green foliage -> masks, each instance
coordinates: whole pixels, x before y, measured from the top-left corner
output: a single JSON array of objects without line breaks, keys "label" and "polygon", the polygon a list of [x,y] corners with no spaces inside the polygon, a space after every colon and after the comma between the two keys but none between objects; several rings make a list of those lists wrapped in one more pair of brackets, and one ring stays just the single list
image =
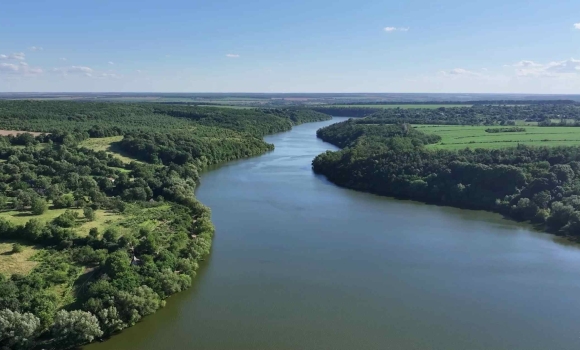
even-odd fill
[{"label": "green foliage", "polygon": [[20,244],[18,243],[14,243],[12,247],[12,253],[20,253],[24,251],[24,247]]},{"label": "green foliage", "polygon": [[521,145],[517,147],[493,150],[487,149],[468,149],[453,151],[437,149],[426,149],[423,145],[438,141],[416,130],[405,130],[404,126],[372,124],[367,120],[338,123],[318,131],[318,136],[345,149],[337,152],[327,152],[316,157],[313,163],[313,171],[326,175],[328,179],[342,186],[378,194],[466,208],[495,211],[518,220],[530,221],[543,225],[549,230],[580,239],[580,147],[529,147]]},{"label": "green foliage", "polygon": [[57,208],[71,208],[74,204],[74,196],[71,194],[63,194],[54,200],[54,206]]},{"label": "green foliage", "polygon": [[61,310],[55,315],[54,323],[51,328],[55,343],[59,345],[59,347],[66,349],[78,346],[90,342],[103,335],[98,319],[93,315],[91,313],[79,310],[71,311]]},{"label": "green foliage", "polygon": [[31,207],[31,211],[33,215],[41,215],[45,213],[48,209],[48,204],[45,199],[40,198],[36,198],[32,200]]},{"label": "green foliage", "polygon": [[54,219],[53,222],[57,226],[65,228],[69,228],[73,227],[77,225],[78,213],[71,210],[66,210],[63,214]]},{"label": "green foliage", "polygon": [[[0,105],[0,128],[48,132],[37,136],[0,137],[0,207],[13,203],[15,209],[40,215],[20,225],[0,217],[0,239],[17,239],[43,249],[35,258],[36,267],[26,276],[0,277],[0,310],[13,310],[38,320],[33,333],[40,336],[45,344],[59,349],[78,346],[132,325],[164,305],[163,299],[190,286],[200,259],[209,253],[214,232],[209,209],[196,200],[195,191],[201,169],[207,165],[262,154],[274,148],[261,139],[262,135],[288,130],[294,125],[309,121],[326,120],[329,116],[306,109],[249,109],[243,110],[157,104],[82,103],[46,101],[2,101]],[[125,165],[105,150],[91,150],[83,146],[88,137],[123,137],[115,146],[117,151],[151,163],[134,162]],[[0,330],[0,345],[16,346],[16,338],[7,339]],[[37,147],[13,147],[17,145]]]},{"label": "green foliage", "polygon": [[485,129],[485,132],[490,133],[501,133],[520,132],[525,132],[526,130],[525,128],[519,127],[510,127],[508,128],[489,128]]},{"label": "green foliage", "polygon": [[17,311],[13,311],[8,309],[0,310],[0,348],[5,349],[12,349],[16,350],[23,349],[33,348],[35,339],[38,335],[40,328],[40,320],[31,313],[21,313]]},{"label": "green foliage", "polygon": [[84,216],[87,221],[94,221],[96,217],[95,211],[90,207],[85,207],[84,209],[83,207],[83,212]]}]

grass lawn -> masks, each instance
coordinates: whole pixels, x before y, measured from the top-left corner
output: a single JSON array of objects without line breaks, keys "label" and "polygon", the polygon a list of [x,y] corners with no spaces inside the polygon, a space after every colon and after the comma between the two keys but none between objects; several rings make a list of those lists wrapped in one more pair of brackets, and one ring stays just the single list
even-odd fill
[{"label": "grass lawn", "polygon": [[91,138],[81,142],[80,146],[88,148],[95,151],[104,151],[110,154],[119,159],[125,163],[129,163],[132,161],[140,162],[133,158],[124,155],[117,145],[123,138],[123,136],[112,136],[114,137],[96,138]]},{"label": "grass lawn", "polygon": [[32,246],[23,245],[23,251],[19,253],[12,253],[12,246],[14,242],[2,241],[4,242],[0,242],[0,274],[7,276],[14,274],[28,274],[38,263],[35,261],[30,260],[39,250]]},{"label": "grass lawn", "polygon": [[[101,232],[109,225],[111,225],[123,219],[123,216],[119,214],[102,210],[97,210],[95,213],[96,217],[94,221],[88,222],[83,218],[83,209],[69,209],[78,213],[79,213],[79,225],[73,229],[81,236],[87,236],[91,228],[97,227]],[[50,221],[64,213],[68,209],[49,209],[44,214],[37,216],[33,215],[29,212],[11,211],[6,211],[0,212],[0,218],[3,218],[17,225],[25,225],[29,220],[34,218],[46,222]]]},{"label": "grass lawn", "polygon": [[461,107],[471,107],[471,105],[455,104],[457,105],[449,104],[386,104],[382,105],[378,104],[371,104],[367,105],[324,105],[320,107],[336,107],[359,108],[382,108],[387,109],[391,108],[412,109],[416,108],[421,109],[434,109],[442,107],[448,108]]},{"label": "grass lawn", "polygon": [[499,128],[499,126],[494,127],[484,126],[461,126],[453,125],[449,126],[437,125],[416,125],[415,128],[420,131],[437,134],[442,137],[442,141],[438,144],[427,146],[431,148],[448,149],[479,148],[490,148],[495,149],[509,147],[514,147],[519,144],[523,144],[535,146],[563,146],[580,145],[580,128],[570,127],[542,127],[531,125],[524,126],[526,132],[516,132],[488,133],[484,131],[489,128]]}]

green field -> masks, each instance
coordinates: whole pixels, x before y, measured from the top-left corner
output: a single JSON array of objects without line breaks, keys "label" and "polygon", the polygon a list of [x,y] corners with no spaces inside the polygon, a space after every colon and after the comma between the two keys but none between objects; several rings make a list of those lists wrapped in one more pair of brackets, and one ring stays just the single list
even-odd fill
[{"label": "green field", "polygon": [[132,161],[140,162],[132,158],[123,155],[121,151],[116,147],[117,143],[123,139],[123,136],[112,136],[114,137],[95,138],[91,138],[81,142],[80,146],[88,148],[95,151],[104,151],[110,154],[119,159],[125,163],[129,163]]},{"label": "green field", "polygon": [[384,105],[378,104],[370,104],[366,105],[362,104],[360,105],[326,105],[322,107],[330,107],[353,108],[380,108],[387,109],[391,108],[412,109],[434,109],[443,107],[447,108],[466,107],[470,107],[473,105],[461,104],[382,104]]},{"label": "green field", "polygon": [[415,128],[423,132],[439,134],[443,140],[437,144],[428,146],[431,148],[448,149],[477,148],[496,148],[514,147],[520,144],[536,146],[563,146],[580,145],[580,128],[570,127],[542,127],[525,125],[526,132],[516,132],[488,133],[484,130],[494,127],[484,126],[468,126],[452,125],[448,126],[438,125],[416,125]]},{"label": "green field", "polygon": [[[83,209],[69,209],[79,214],[78,226],[74,229],[80,236],[84,236],[88,235],[90,229],[94,227],[102,230],[109,225],[119,221],[124,217],[118,214],[107,211],[101,210],[94,211],[96,216],[94,221],[86,221],[83,217]],[[0,212],[0,217],[9,221],[17,225],[24,225],[31,219],[37,219],[46,223],[53,220],[64,213],[68,209],[49,209],[44,214],[35,216],[28,212],[9,210]]]}]

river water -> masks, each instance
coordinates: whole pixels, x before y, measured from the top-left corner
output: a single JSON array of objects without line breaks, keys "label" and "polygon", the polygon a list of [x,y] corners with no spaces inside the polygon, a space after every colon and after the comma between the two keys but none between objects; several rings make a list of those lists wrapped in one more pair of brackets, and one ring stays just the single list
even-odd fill
[{"label": "river water", "polygon": [[580,350],[580,250],[576,247],[559,243],[551,236],[539,233],[490,213],[434,206],[386,198],[339,188],[311,172],[311,160],[320,153],[336,148],[317,139],[315,133],[318,128],[346,118],[335,118],[331,121],[301,125],[288,132],[266,137],[267,141],[275,144],[276,150],[263,156],[230,163],[206,172],[197,193],[199,199],[211,208],[217,230],[212,253],[202,266],[192,288],[169,299],[166,308],[106,342],[92,345],[88,349],[140,350],[183,349],[221,350],[391,349],[412,350]]}]

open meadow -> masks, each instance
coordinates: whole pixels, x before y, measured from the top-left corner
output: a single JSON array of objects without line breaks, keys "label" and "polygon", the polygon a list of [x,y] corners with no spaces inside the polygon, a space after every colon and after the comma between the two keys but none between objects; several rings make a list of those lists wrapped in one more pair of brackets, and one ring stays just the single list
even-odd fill
[{"label": "open meadow", "polygon": [[448,149],[477,148],[484,148],[493,149],[509,147],[514,147],[520,144],[536,146],[565,146],[580,145],[580,129],[573,127],[543,127],[531,125],[521,126],[526,130],[521,132],[507,132],[489,133],[484,130],[489,129],[502,128],[498,126],[475,126],[453,125],[415,125],[416,129],[426,133],[432,133],[442,136],[442,142],[427,147],[431,148]]}]

